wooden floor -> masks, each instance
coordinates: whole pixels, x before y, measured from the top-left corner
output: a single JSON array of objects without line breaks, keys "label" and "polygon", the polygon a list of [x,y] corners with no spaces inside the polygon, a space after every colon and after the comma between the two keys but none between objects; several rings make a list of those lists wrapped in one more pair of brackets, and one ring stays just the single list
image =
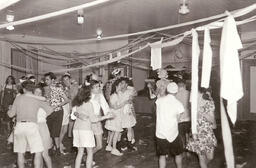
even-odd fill
[{"label": "wooden floor", "polygon": [[[151,116],[141,114],[137,116],[138,123],[135,129],[136,139],[137,140],[136,145],[139,151],[131,152],[125,152],[123,156],[121,157],[114,156],[108,153],[103,150],[94,155],[94,159],[96,162],[96,167],[103,168],[154,168],[158,167],[158,159],[155,154],[154,135],[154,128],[155,124]],[[244,168],[255,168],[256,162],[256,122],[249,121],[247,122],[238,122],[232,130],[234,145],[235,157],[237,168],[243,167]],[[16,155],[10,150],[6,148],[6,137],[2,135],[0,138],[0,168],[12,168],[16,160]],[[223,146],[221,141],[220,126],[217,130],[218,147],[216,148],[214,161],[213,159],[208,168],[225,168],[225,163],[223,150]],[[57,156],[52,157],[54,168],[69,168],[74,167],[75,153],[71,153],[64,156]],[[184,156],[183,162],[184,168],[199,168],[197,157],[193,154],[190,154],[190,156]],[[168,160],[168,167],[175,167],[172,156]],[[71,147],[72,141],[71,139],[65,138],[65,144],[67,147]],[[30,155],[27,156],[28,162],[27,167],[29,168],[32,160]]]}]

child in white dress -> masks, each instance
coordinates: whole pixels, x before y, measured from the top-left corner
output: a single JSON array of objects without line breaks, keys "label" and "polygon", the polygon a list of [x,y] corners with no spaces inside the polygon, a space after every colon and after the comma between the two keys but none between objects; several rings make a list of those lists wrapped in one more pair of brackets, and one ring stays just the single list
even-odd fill
[{"label": "child in white dress", "polygon": [[124,101],[122,101],[122,95],[123,97],[122,90],[122,79],[118,79],[113,83],[112,92],[112,93],[110,97],[110,110],[113,114],[115,117],[106,121],[105,128],[110,131],[109,137],[108,144],[106,148],[107,151],[111,151],[111,154],[118,156],[122,156],[123,154],[116,147],[118,139],[121,134],[119,134],[123,131],[122,126],[122,119],[121,117],[123,109],[125,105],[130,103],[130,100]]},{"label": "child in white dress", "polygon": [[[99,82],[93,79],[88,82],[91,88],[91,98],[90,100],[93,106],[94,110],[94,114],[99,117],[101,117],[101,108],[102,110],[104,115],[107,115],[109,112],[109,107],[107,102],[103,95],[102,90],[102,89]],[[94,135],[96,139],[96,145],[94,149],[94,153],[95,153],[102,149],[102,140],[103,130],[101,121],[97,121],[99,122],[92,123],[92,128]]]},{"label": "child in white dress", "polygon": [[[46,164],[47,168],[52,168],[52,161],[50,156],[49,155],[48,151],[52,146],[53,145],[52,140],[50,136],[49,130],[47,125],[46,123],[46,119],[49,114],[46,113],[44,109],[40,108],[39,109],[37,115],[37,120],[38,124],[39,132],[41,136],[42,141],[44,149],[43,153],[42,154],[44,160]],[[40,87],[36,87],[34,91],[34,95],[38,96],[42,96],[43,90],[44,89]],[[46,99],[43,97],[42,97],[42,98]]]},{"label": "child in white dress", "polygon": [[132,82],[127,78],[125,78],[122,82],[123,87],[122,91],[123,90],[121,98],[123,102],[128,101],[130,101],[130,103],[125,105],[122,111],[121,119],[122,121],[122,128],[127,129],[128,148],[128,149],[132,150],[136,150],[136,149],[133,145],[135,142],[134,132],[133,128],[136,124],[136,117],[133,102],[132,102],[137,93],[134,87],[132,86],[127,86]]}]

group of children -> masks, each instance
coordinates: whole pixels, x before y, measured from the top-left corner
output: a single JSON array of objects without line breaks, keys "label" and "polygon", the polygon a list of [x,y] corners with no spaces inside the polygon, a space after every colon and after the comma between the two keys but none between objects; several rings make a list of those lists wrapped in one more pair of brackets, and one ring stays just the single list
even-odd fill
[{"label": "group of children", "polygon": [[[82,162],[85,148],[87,153],[86,162],[86,168],[94,167],[93,155],[103,147],[103,128],[102,121],[105,120],[104,128],[108,131],[107,144],[105,150],[116,156],[122,156],[123,154],[118,144],[120,142],[122,133],[126,130],[127,143],[126,144],[129,149],[136,150],[134,146],[135,140],[133,127],[136,125],[136,117],[133,102],[134,98],[137,94],[129,78],[120,77],[120,71],[114,71],[114,78],[107,83],[103,90],[102,83],[90,76],[80,88],[76,85],[71,83],[71,76],[67,73],[62,76],[63,84],[56,84],[56,76],[52,73],[45,74],[45,82],[46,86],[35,84],[35,80],[27,79],[23,81],[21,85],[20,94],[16,97],[7,114],[11,118],[16,117],[16,125],[13,133],[14,151],[18,153],[18,165],[20,168],[24,167],[24,153],[28,151],[35,153],[34,162],[34,167],[38,168],[43,166],[42,158],[48,168],[52,168],[52,162],[48,150],[54,148],[57,153],[63,153],[65,148],[62,142],[65,135],[68,131],[68,136],[73,136],[73,146],[78,148],[75,163],[75,168],[79,168]],[[159,168],[165,168],[167,155],[174,155],[177,168],[182,168],[182,160],[184,151],[188,150],[198,154],[199,161],[201,168],[207,168],[207,164],[213,157],[214,149],[217,144],[213,131],[216,126],[214,115],[214,103],[208,90],[202,89],[198,95],[198,115],[197,134],[190,136],[189,91],[186,90],[186,85],[182,80],[177,83],[167,81],[165,73],[160,73],[161,79],[158,81],[156,91],[149,92],[155,95],[149,97],[156,99],[156,152],[159,157]]]},{"label": "group of children", "polygon": [[122,156],[123,154],[117,144],[120,140],[122,130],[127,129],[128,146],[132,147],[135,142],[133,127],[136,125],[136,119],[133,104],[133,99],[137,93],[133,86],[128,86],[130,79],[123,77],[119,77],[112,83],[109,103],[105,98],[101,83],[94,79],[90,78],[79,88],[70,85],[71,76],[65,73],[62,77],[63,84],[57,83],[54,73],[47,73],[45,76],[45,85],[37,84],[33,81],[27,78],[22,81],[20,92],[16,97],[12,105],[11,103],[7,113],[10,118],[15,118],[16,122],[13,133],[9,138],[13,143],[14,152],[18,153],[18,157],[17,162],[19,167],[23,168],[25,163],[24,156],[25,152],[29,151],[35,154],[34,167],[42,167],[43,163],[41,159],[41,155],[48,168],[52,168],[52,162],[48,150],[53,148],[56,154],[64,153],[64,146],[62,142],[63,138],[66,133],[70,136],[71,129],[73,138],[73,146],[78,148],[75,164],[76,168],[81,166],[85,147],[87,151],[86,167],[92,167],[95,162],[93,162],[93,154],[102,149],[103,133],[103,127],[101,121],[106,120],[105,127],[108,131],[106,151],[110,151],[112,155]]},{"label": "group of children", "polygon": [[160,93],[156,96],[156,152],[159,157],[159,168],[166,168],[166,156],[171,155],[175,157],[176,168],[182,168],[182,163],[183,157],[185,152],[193,152],[197,154],[199,159],[199,163],[201,168],[207,168],[209,161],[213,159],[214,151],[215,146],[216,148],[217,142],[213,131],[216,127],[214,114],[215,106],[209,90],[205,89],[200,89],[198,96],[198,111],[197,130],[197,134],[191,135],[190,130],[190,120],[189,105],[190,107],[189,99],[190,93],[186,89],[186,85],[184,81],[180,80],[177,85],[175,82],[163,82],[160,86],[159,90],[154,93]]},{"label": "group of children", "polygon": [[[93,80],[89,82],[79,90],[77,95],[73,100],[72,105],[73,107],[71,117],[72,119],[76,119],[73,130],[73,134],[74,138],[73,145],[78,148],[78,152],[75,163],[76,168],[80,167],[85,147],[87,152],[86,165],[87,167],[91,167],[93,163],[93,153],[97,152],[102,146],[102,139],[103,129],[101,121],[106,120],[105,124],[105,128],[108,130],[108,134],[106,150],[117,156],[122,156],[123,154],[117,146],[119,139],[120,141],[121,133],[124,129],[127,129],[127,134],[128,144],[130,145],[135,142],[133,127],[136,125],[136,121],[133,104],[133,97],[137,94],[134,88],[128,85],[128,79],[126,78],[120,77],[113,82],[109,102],[109,106],[103,95],[99,81]],[[101,108],[103,109],[103,117],[100,113]],[[94,140],[94,136],[96,139],[96,145]],[[98,148],[96,147],[100,144]]]}]

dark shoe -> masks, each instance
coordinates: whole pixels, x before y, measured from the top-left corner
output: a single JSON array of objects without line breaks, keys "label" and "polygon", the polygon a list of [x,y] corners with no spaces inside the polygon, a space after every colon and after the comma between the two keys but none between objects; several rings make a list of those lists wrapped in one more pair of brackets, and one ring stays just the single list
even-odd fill
[{"label": "dark shoe", "polygon": [[122,147],[121,141],[118,141],[116,145],[116,147],[120,152],[121,150],[121,145]]},{"label": "dark shoe", "polygon": [[56,148],[55,156],[61,156],[61,153],[59,148]]},{"label": "dark shoe", "polygon": [[137,147],[133,146],[135,145],[133,144],[129,141],[128,142],[128,150],[129,152],[136,151],[137,151]]},{"label": "dark shoe", "polygon": [[60,151],[61,156],[62,155],[66,155],[70,153],[66,150],[64,150]]},{"label": "dark shoe", "polygon": [[76,153],[77,152],[77,148],[73,147],[71,147],[68,152],[71,153]]},{"label": "dark shoe", "polygon": [[117,148],[120,152],[121,151],[127,150],[128,145],[128,141],[122,139],[122,140],[117,143]]},{"label": "dark shoe", "polygon": [[51,156],[55,156],[56,152],[56,149],[55,151],[52,147],[50,150],[49,148],[49,155]]}]

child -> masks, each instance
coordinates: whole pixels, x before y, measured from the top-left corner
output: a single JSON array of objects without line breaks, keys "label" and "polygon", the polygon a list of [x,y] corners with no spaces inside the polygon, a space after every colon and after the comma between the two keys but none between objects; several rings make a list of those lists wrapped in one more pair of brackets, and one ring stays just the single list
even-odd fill
[{"label": "child", "polygon": [[39,130],[37,123],[37,116],[39,108],[43,108],[48,115],[54,110],[46,103],[38,100],[30,96],[34,94],[32,92],[34,89],[34,83],[30,81],[26,81],[22,83],[24,94],[17,97],[16,98],[11,109],[8,112],[9,117],[11,118],[15,116],[17,121],[14,132],[14,152],[18,153],[18,165],[20,168],[24,167],[24,163],[25,159],[24,154],[28,146],[31,153],[35,153],[34,162],[34,168],[40,168],[41,164],[41,155],[44,150],[42,139],[40,135]]},{"label": "child", "polygon": [[178,120],[179,116],[184,110],[184,108],[181,102],[180,102],[175,98],[175,94],[176,94],[178,90],[178,86],[173,82],[172,82],[167,85],[167,90],[170,94],[163,96],[157,98],[156,103],[157,108],[156,112],[157,117],[156,122],[156,152],[159,157],[159,167],[161,168],[165,168],[166,166],[166,155],[171,155],[175,156],[175,160],[177,168],[182,168],[182,158],[183,146],[181,138],[179,134],[178,127]]},{"label": "child", "polygon": [[189,136],[191,126],[190,117],[190,110],[189,103],[190,93],[187,89],[186,91],[186,85],[184,81],[179,81],[178,84],[178,93],[176,94],[176,98],[182,103],[185,110],[180,116],[179,121],[179,126],[178,124],[179,130],[179,132],[182,138],[183,142],[183,146],[186,147],[186,146]]},{"label": "child", "polygon": [[[107,115],[109,112],[109,108],[108,104],[105,99],[102,93],[102,89],[100,84],[101,83],[93,79],[89,81],[91,89],[91,98],[90,100],[93,106],[94,110],[94,114],[99,117],[101,116],[101,112],[100,110],[102,109],[104,115]],[[102,147],[102,137],[103,131],[102,124],[99,120],[98,122],[92,123],[92,128],[94,135],[96,139],[96,146],[94,149],[94,153],[98,152]]]},{"label": "child", "polygon": [[[48,151],[52,146],[52,139],[51,139],[48,127],[46,123],[46,118],[48,114],[41,108],[39,108],[38,112],[37,117],[39,132],[41,136],[42,141],[44,149],[44,150],[42,154],[44,160],[47,166],[47,168],[52,168],[52,164],[51,157],[49,155]],[[34,91],[34,95],[38,96],[42,96],[43,94],[43,88],[37,85]],[[44,98],[43,96],[42,98]]]},{"label": "child", "polygon": [[94,134],[92,130],[92,123],[94,122],[98,122],[112,117],[110,112],[108,115],[102,116],[97,116],[95,115],[93,105],[90,99],[91,99],[91,91],[92,87],[90,86],[83,86],[78,92],[72,103],[72,106],[76,106],[76,110],[77,110],[76,114],[77,118],[74,125],[73,132],[73,146],[77,147],[78,151],[75,162],[75,168],[80,168],[84,150],[85,147],[87,151],[86,167],[88,168],[92,168],[93,158],[93,148],[95,147],[95,143]]},{"label": "child", "polygon": [[188,143],[186,147],[188,150],[197,153],[197,154],[199,158],[199,163],[201,168],[207,168],[207,165],[209,161],[213,159],[214,155],[214,149],[217,144],[217,141],[213,131],[215,123],[215,117],[214,113],[215,107],[214,103],[210,94],[207,90],[203,89],[200,89],[199,92],[200,92],[198,96],[198,111],[197,130],[197,134],[193,135],[193,138],[189,139]]},{"label": "child", "polygon": [[112,92],[110,98],[110,107],[115,117],[116,118],[111,119],[106,121],[105,128],[110,131],[109,134],[108,140],[108,144],[106,147],[106,151],[111,151],[111,154],[118,156],[122,156],[123,154],[117,148],[117,142],[120,135],[123,130],[122,127],[122,121],[121,117],[123,108],[126,104],[132,103],[128,100],[129,101],[122,101],[121,99],[123,95],[122,92],[122,79],[118,79],[113,83],[112,88]]},{"label": "child", "polygon": [[131,101],[131,103],[125,105],[122,112],[122,128],[127,128],[128,150],[135,150],[137,149],[132,145],[135,143],[134,131],[133,128],[136,124],[136,119],[134,107],[132,102],[137,93],[135,89],[132,85],[130,80],[127,78],[125,78],[122,83],[123,83],[123,92],[122,100],[125,101]]}]

